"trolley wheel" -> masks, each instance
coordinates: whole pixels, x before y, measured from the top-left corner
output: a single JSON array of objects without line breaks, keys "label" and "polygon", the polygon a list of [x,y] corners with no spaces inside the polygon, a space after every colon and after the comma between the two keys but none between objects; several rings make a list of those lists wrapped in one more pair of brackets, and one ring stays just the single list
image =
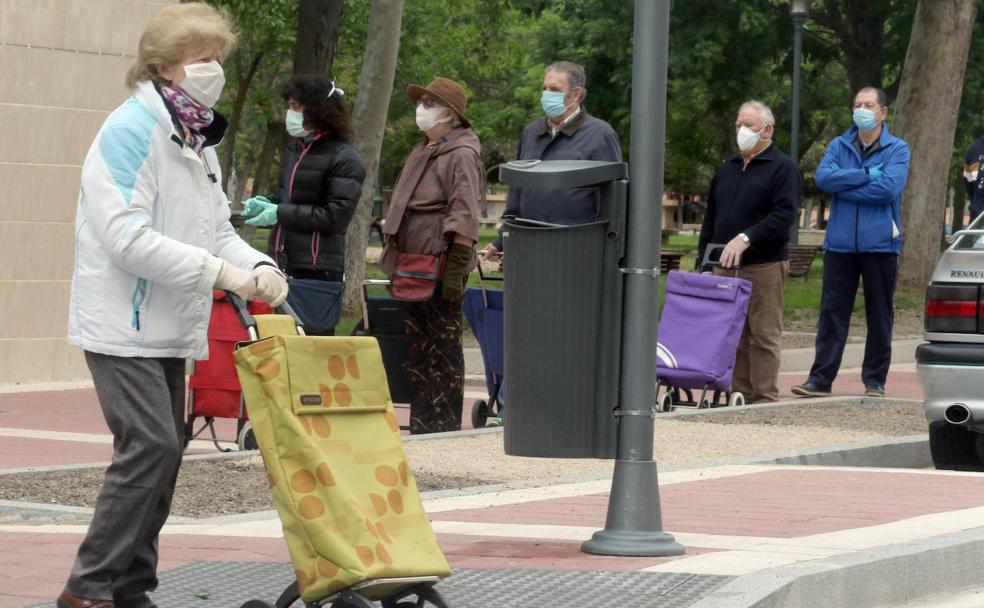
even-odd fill
[{"label": "trolley wheel", "polygon": [[673,395],[671,391],[667,390],[658,398],[657,405],[657,410],[661,412],[672,412],[674,407]]},{"label": "trolley wheel", "polygon": [[743,394],[739,392],[731,392],[728,401],[728,406],[742,406],[746,404],[745,398]]},{"label": "trolley wheel", "polygon": [[486,401],[481,399],[474,401],[471,413],[471,420],[473,428],[477,429],[485,427],[489,416],[490,411]]},{"label": "trolley wheel", "polygon": [[263,600],[257,600],[253,599],[255,600],[250,600],[243,604],[240,608],[276,608],[275,605]]},{"label": "trolley wheel", "polygon": [[256,440],[255,435],[250,422],[246,422],[239,434],[237,441],[238,446],[241,451],[254,450],[258,449],[258,444]]},{"label": "trolley wheel", "polygon": [[710,409],[711,405],[710,401],[705,397],[706,398],[702,398],[698,406],[698,409]]}]

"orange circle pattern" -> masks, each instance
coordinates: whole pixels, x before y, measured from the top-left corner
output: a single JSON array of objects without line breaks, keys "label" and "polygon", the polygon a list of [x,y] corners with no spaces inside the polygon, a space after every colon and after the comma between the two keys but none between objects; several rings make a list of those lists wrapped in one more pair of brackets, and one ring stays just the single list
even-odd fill
[{"label": "orange circle pattern", "polygon": [[408,463],[405,461],[401,461],[398,466],[400,478],[404,487],[407,487],[409,483],[409,474]]},{"label": "orange circle pattern", "polygon": [[385,498],[379,495],[374,493],[370,493],[370,498],[373,504],[377,516],[382,516],[386,513],[388,508],[387,503]]},{"label": "orange circle pattern", "polygon": [[354,354],[347,356],[346,363],[346,367],[348,372],[352,377],[356,379],[360,379],[360,374],[357,360],[356,356]]},{"label": "orange circle pattern", "polygon": [[326,578],[332,578],[339,572],[339,567],[334,563],[324,558],[319,556],[316,563],[317,570],[320,575]]},{"label": "orange circle pattern", "polygon": [[322,402],[323,407],[327,408],[332,406],[332,394],[330,388],[325,384],[321,383],[319,386],[319,391],[321,398],[322,396],[323,404]]},{"label": "orange circle pattern", "polygon": [[275,359],[270,358],[262,360],[257,366],[255,370],[264,382],[269,382],[275,379],[280,373],[280,364]]},{"label": "orange circle pattern", "polygon": [[326,509],[324,502],[315,496],[305,496],[299,503],[299,511],[302,517],[309,520],[318,518],[322,516]]},{"label": "orange circle pattern", "polygon": [[325,414],[313,416],[312,415],[310,423],[315,433],[323,438],[330,438],[332,431],[330,423]]},{"label": "orange circle pattern", "polygon": [[360,559],[365,567],[370,567],[374,563],[375,557],[372,550],[368,546],[360,545],[355,548]]},{"label": "orange circle pattern", "polygon": [[343,379],[345,375],[345,363],[341,356],[337,355],[333,355],[329,357],[327,364],[329,372],[334,379],[339,380]]},{"label": "orange circle pattern", "polygon": [[382,544],[377,544],[376,549],[376,554],[381,561],[386,565],[390,567],[393,563],[392,557],[390,556],[388,552]]},{"label": "orange circle pattern", "polygon": [[323,485],[329,487],[335,485],[335,481],[328,465],[324,463],[318,465],[316,471],[316,475],[319,482]]},{"label": "orange circle pattern", "polygon": [[296,492],[303,493],[311,493],[316,487],[316,480],[314,475],[309,470],[303,469],[294,473],[291,479],[291,486]]},{"label": "orange circle pattern", "polygon": [[334,386],[334,396],[341,407],[348,407],[352,402],[352,395],[350,389],[346,384],[339,382]]},{"label": "orange circle pattern", "polygon": [[400,514],[404,511],[404,506],[402,497],[399,491],[395,489],[389,491],[388,495],[388,499],[389,505],[396,514]]},{"label": "orange circle pattern", "polygon": [[395,487],[399,481],[399,477],[397,471],[390,466],[386,465],[379,465],[375,471],[375,478],[382,484],[389,487]]}]

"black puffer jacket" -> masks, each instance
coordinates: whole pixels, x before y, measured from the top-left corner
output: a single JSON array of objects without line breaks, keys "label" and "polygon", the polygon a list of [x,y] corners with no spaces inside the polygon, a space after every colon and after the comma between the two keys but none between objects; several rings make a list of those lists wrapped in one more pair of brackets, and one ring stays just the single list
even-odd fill
[{"label": "black puffer jacket", "polygon": [[344,269],[345,233],[359,200],[365,175],[364,162],[355,145],[330,137],[320,136],[307,143],[300,140],[293,140],[285,151],[280,173],[281,191],[277,214],[278,224],[271,232],[271,253],[280,249],[277,258],[289,274],[300,277],[340,280]]}]

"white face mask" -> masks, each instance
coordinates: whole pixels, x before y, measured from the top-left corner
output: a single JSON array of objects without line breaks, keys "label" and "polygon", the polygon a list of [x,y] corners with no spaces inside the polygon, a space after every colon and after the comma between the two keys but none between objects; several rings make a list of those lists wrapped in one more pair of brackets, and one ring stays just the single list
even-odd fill
[{"label": "white face mask", "polygon": [[426,108],[421,102],[416,109],[416,125],[423,131],[429,130],[440,124],[448,122],[453,118],[451,116],[438,120],[438,116],[449,108],[436,105],[430,108]]},{"label": "white face mask", "polygon": [[742,152],[746,152],[752,149],[761,140],[761,131],[757,132],[744,125],[739,128],[736,139],[738,147]]},{"label": "white face mask", "polygon": [[303,124],[304,120],[303,113],[290,109],[286,110],[285,124],[287,132],[293,137],[300,138],[307,136],[310,132],[304,128]]},{"label": "white face mask", "polygon": [[205,63],[190,64],[183,67],[186,77],[178,86],[195,100],[210,108],[214,106],[220,98],[225,82],[223,67],[216,60]]}]

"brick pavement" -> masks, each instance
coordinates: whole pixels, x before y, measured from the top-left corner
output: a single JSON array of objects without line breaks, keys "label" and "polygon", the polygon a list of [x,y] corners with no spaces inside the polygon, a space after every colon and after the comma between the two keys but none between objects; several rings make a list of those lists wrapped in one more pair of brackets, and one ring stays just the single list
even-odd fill
[{"label": "brick pavement", "polygon": [[[664,526],[687,548],[684,556],[669,558],[626,558],[586,555],[579,550],[580,543],[605,524],[608,480],[427,501],[440,542],[454,567],[523,570],[685,572],[700,574],[734,575],[974,528],[984,521],[984,478],[958,473],[796,467],[736,466],[661,473]],[[60,391],[0,394],[0,470],[107,460],[112,442],[91,388]],[[0,608],[50,601],[63,584],[85,527],[0,525]],[[275,516],[270,514],[257,523],[217,522],[196,526],[169,524],[161,542],[162,572],[196,561],[285,563],[288,559]],[[916,399],[919,393],[913,365],[894,366],[887,395]],[[863,389],[857,370],[845,370],[835,385],[835,395],[856,395]],[[804,373],[784,373],[779,380],[783,394],[806,377]],[[198,451],[212,451],[206,444]]]}]

